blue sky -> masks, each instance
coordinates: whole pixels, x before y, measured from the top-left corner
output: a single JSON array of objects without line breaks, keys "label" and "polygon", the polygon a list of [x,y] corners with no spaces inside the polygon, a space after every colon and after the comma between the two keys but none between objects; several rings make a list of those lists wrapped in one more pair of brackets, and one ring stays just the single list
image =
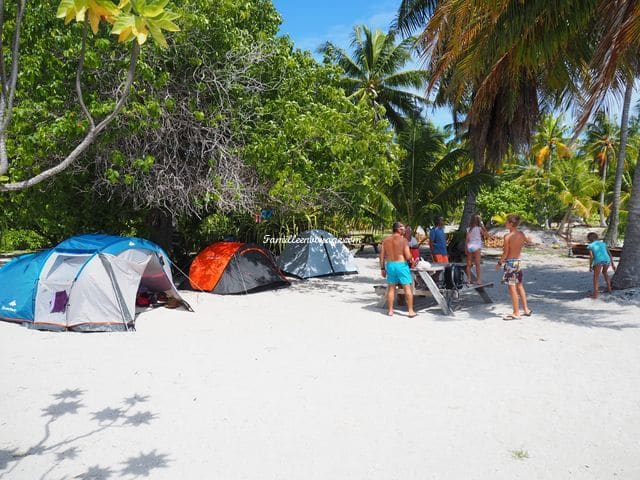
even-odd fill
[{"label": "blue sky", "polygon": [[354,25],[363,24],[386,31],[393,19],[399,4],[399,0],[344,0],[340,1],[336,0],[313,1],[307,0],[273,0],[273,3],[283,18],[281,29],[281,34],[288,34],[294,41],[298,48],[315,52],[321,43],[329,41],[348,48],[350,34]]},{"label": "blue sky", "polygon": [[[400,0],[327,0],[321,1],[299,0],[272,0],[283,19],[280,31],[281,34],[290,36],[297,48],[311,51],[317,59],[321,58],[317,53],[317,49],[323,42],[330,41],[339,46],[349,50],[351,32],[354,25],[363,24],[373,29],[379,29],[386,32],[395,17]],[[443,126],[451,122],[451,114],[446,110],[440,109],[434,112],[430,110],[426,113],[436,125]],[[417,69],[417,63],[407,67]]]}]

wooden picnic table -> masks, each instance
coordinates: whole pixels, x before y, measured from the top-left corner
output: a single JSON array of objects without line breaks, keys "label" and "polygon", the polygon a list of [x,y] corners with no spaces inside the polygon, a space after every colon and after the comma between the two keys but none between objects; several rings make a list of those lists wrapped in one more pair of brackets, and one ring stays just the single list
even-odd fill
[{"label": "wooden picnic table", "polygon": [[[419,269],[415,268],[411,268],[412,278],[412,282],[411,286],[414,297],[419,297],[432,296],[436,301],[445,315],[453,316],[454,312],[452,306],[453,301],[461,295],[474,292],[480,295],[485,303],[494,303],[485,289],[493,287],[493,282],[478,284],[465,284],[459,289],[452,289],[440,288],[433,279],[432,275],[438,272],[443,272],[447,264],[442,264],[434,263],[428,267]],[[385,307],[387,286],[385,285],[377,285],[373,287],[380,296],[378,306]],[[403,290],[398,289],[396,293],[396,300],[400,295],[404,295]],[[472,277],[476,278],[472,271]]]},{"label": "wooden picnic table", "polygon": [[378,242],[376,242],[374,235],[371,233],[365,233],[361,234],[352,234],[348,235],[349,240],[348,245],[350,249],[358,248],[358,252],[362,252],[366,246],[372,246],[375,252],[378,253]]}]

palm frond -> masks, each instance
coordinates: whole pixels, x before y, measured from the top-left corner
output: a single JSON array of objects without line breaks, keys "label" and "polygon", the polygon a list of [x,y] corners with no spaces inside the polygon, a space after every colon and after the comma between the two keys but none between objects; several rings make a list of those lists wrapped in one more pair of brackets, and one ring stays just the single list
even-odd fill
[{"label": "palm frond", "polygon": [[397,29],[405,35],[410,34],[419,29],[424,28],[437,5],[437,0],[402,0],[398,10],[397,16],[392,25],[392,28]]}]

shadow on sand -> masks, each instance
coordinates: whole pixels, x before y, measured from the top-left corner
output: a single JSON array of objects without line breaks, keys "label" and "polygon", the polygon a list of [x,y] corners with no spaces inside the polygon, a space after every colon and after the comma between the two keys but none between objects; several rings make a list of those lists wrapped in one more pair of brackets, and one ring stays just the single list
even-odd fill
[{"label": "shadow on sand", "polygon": [[[601,293],[601,300],[588,299],[592,286],[592,277],[585,264],[584,271],[552,264],[544,265],[525,265],[525,286],[530,307],[534,313],[530,320],[538,319],[543,321],[567,324],[590,328],[602,328],[620,330],[640,327],[640,322],[623,322],[616,319],[616,314],[610,312],[612,306],[606,301],[610,296],[606,293]],[[495,286],[486,290],[494,304],[485,304],[480,296],[470,293],[462,296],[453,302],[454,312],[467,312],[464,318],[453,316],[445,316],[434,300],[428,297],[416,298],[415,309],[423,316],[436,321],[477,321],[494,320],[502,314],[510,312],[510,301],[506,286],[501,284],[501,273],[494,269],[495,264],[491,261],[482,264],[483,281],[493,282]],[[300,291],[340,297],[346,302],[360,304],[363,309],[386,316],[386,309],[377,306],[378,296],[374,293],[373,286],[383,284],[384,280],[380,277],[373,277],[366,274],[318,278],[296,283],[295,288]],[[406,306],[400,305],[396,310],[399,316],[406,316]],[[370,258],[373,263],[376,257],[372,255],[362,255]],[[622,305],[622,308],[638,308],[631,305]]]},{"label": "shadow on sand", "polygon": [[[43,434],[38,443],[30,447],[26,451],[10,450],[0,450],[0,478],[7,478],[20,464],[23,459],[36,455],[48,455],[51,459],[49,468],[39,476],[40,480],[47,479],[57,467],[67,460],[77,459],[81,453],[80,447],[74,444],[83,439],[98,435],[107,429],[122,428],[133,428],[149,424],[158,416],[147,410],[138,410],[138,406],[149,401],[149,397],[136,394],[124,399],[121,406],[107,407],[91,413],[93,427],[82,433],[71,436],[62,441],[50,442],[51,428],[64,415],[77,415],[85,406],[82,402],[84,391],[80,389],[66,389],[53,395],[54,402],[42,409],[42,416],[45,420],[43,427]],[[105,480],[116,476],[149,477],[155,469],[168,467],[170,461],[167,454],[158,453],[154,450],[148,453],[141,452],[136,456],[129,457],[121,462],[122,468],[116,471],[109,466],[96,465],[89,467],[87,471],[75,477],[90,480]]]}]

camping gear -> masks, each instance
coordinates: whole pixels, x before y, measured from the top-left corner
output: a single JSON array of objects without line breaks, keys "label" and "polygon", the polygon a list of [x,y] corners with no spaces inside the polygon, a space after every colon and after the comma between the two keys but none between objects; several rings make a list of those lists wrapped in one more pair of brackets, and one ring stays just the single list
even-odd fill
[{"label": "camping gear", "polygon": [[270,251],[256,244],[236,242],[218,242],[208,246],[196,256],[191,265],[189,272],[188,286],[195,290],[200,290],[220,294],[243,294],[260,290],[271,289],[283,286],[289,286],[290,282],[280,272]]},{"label": "camping gear", "polygon": [[164,293],[190,309],[182,299],[173,284],[169,257],[159,246],[144,239],[96,234],[90,234],[69,238],[50,250],[20,256],[0,268],[0,319],[22,323],[31,328],[52,330],[103,331],[122,331],[134,326],[137,291]]},{"label": "camping gear", "polygon": [[307,230],[295,237],[287,244],[278,262],[281,269],[286,274],[301,278],[358,273],[355,262],[354,257],[343,243],[331,234],[323,230]]},{"label": "camping gear", "polygon": [[464,277],[465,267],[461,265],[453,264],[447,264],[444,268],[444,283],[445,289],[450,290],[458,290],[462,288],[464,284]]}]

